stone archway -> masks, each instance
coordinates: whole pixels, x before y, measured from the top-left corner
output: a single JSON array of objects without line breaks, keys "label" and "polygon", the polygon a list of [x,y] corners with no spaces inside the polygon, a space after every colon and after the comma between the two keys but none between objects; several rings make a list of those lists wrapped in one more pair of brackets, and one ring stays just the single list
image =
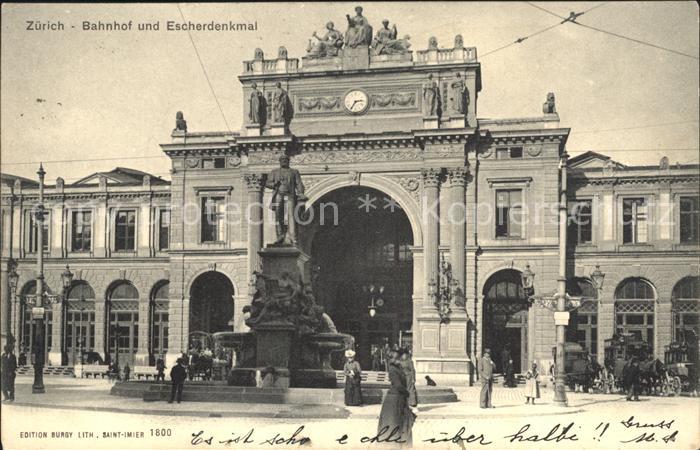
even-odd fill
[{"label": "stone archway", "polygon": [[528,302],[522,286],[521,272],[514,269],[503,269],[492,274],[485,283],[483,291],[482,348],[490,348],[493,359],[499,372],[503,370],[502,356],[504,349],[508,350],[512,359],[515,371],[520,372],[527,366],[528,356]]},{"label": "stone archway", "polygon": [[[365,370],[373,370],[372,352],[386,340],[391,344],[412,345],[413,317],[413,285],[414,269],[412,248],[414,241],[413,227],[407,214],[395,199],[383,191],[370,187],[353,185],[339,187],[312,198],[313,221],[299,228],[300,244],[311,257],[312,284],[317,301],[322,304],[336,324],[338,331],[354,335],[356,342],[358,359]],[[374,298],[383,300],[376,307],[374,316],[370,316],[369,309],[371,303],[369,286],[374,286],[376,291],[383,285],[384,291]]]},{"label": "stone archway", "polygon": [[207,271],[197,276],[192,283],[190,289],[189,316],[189,333],[197,332],[212,333],[223,331],[233,331],[234,303],[234,286],[230,279],[221,272],[213,271]]}]

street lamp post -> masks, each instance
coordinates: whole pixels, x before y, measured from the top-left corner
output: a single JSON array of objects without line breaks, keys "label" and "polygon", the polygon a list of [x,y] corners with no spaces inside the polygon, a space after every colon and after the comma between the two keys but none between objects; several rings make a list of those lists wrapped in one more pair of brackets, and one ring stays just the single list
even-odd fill
[{"label": "street lamp post", "polygon": [[[61,319],[64,324],[66,323],[65,317],[67,309],[67,298],[68,290],[70,289],[74,275],[70,270],[68,263],[65,269],[61,274],[62,282],[63,286],[62,293],[63,302],[61,310]],[[62,359],[67,357],[67,346],[65,340],[65,328],[64,326],[61,338],[62,344]]]},{"label": "street lamp post", "polygon": [[39,202],[35,211],[35,218],[37,229],[37,269],[38,273],[36,281],[36,293],[35,304],[32,310],[32,318],[35,319],[33,348],[35,357],[34,364],[34,381],[32,387],[32,393],[36,394],[45,392],[43,380],[43,371],[45,355],[44,342],[44,320],[45,312],[43,303],[44,289],[43,260],[43,223],[45,218],[44,201],[44,182],[45,172],[41,164],[37,173],[39,176]]}]

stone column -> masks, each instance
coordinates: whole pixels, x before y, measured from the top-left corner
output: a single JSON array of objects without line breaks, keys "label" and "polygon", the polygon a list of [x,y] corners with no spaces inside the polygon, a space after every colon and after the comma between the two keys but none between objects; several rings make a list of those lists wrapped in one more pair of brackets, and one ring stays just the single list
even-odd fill
[{"label": "stone column", "polygon": [[61,302],[55,303],[51,305],[52,315],[52,339],[51,337],[52,344],[48,356],[48,365],[59,366],[63,364],[63,344],[62,340],[63,336],[63,329],[65,325],[63,319],[63,311],[65,306],[62,300]]},{"label": "stone column", "polygon": [[138,305],[138,311],[139,315],[138,322],[139,329],[138,330],[138,345],[135,357],[134,365],[142,365],[146,366],[149,365],[149,341],[151,324],[150,315],[150,304],[148,298],[144,299],[140,299]]},{"label": "stone column", "polygon": [[655,302],[654,339],[654,353],[655,357],[663,360],[665,347],[670,344],[672,340],[674,323],[673,322],[672,303],[670,299],[660,299]]},{"label": "stone column", "polygon": [[262,248],[263,240],[263,215],[264,211],[263,200],[264,175],[255,173],[251,173],[244,176],[248,192],[247,212],[246,215],[248,222],[248,233],[247,246],[248,256],[247,275],[249,276],[256,270],[260,270],[260,258],[258,251]]},{"label": "stone column", "polygon": [[422,207],[423,215],[423,221],[425,226],[423,259],[424,257],[425,296],[424,309],[435,310],[427,288],[431,280],[439,282],[439,199],[439,187],[441,175],[441,168],[429,168],[422,171],[423,189],[423,203]]},{"label": "stone column", "polygon": [[466,258],[465,252],[466,238],[466,216],[465,191],[466,179],[468,171],[466,167],[461,167],[448,170],[448,178],[450,183],[451,197],[451,204],[446,216],[450,224],[450,260],[453,278],[459,283],[459,296],[457,302],[454,306],[459,312],[466,311],[465,298],[466,300],[466,272],[465,268]]},{"label": "stone column", "polygon": [[106,305],[104,300],[99,298],[95,300],[95,342],[94,351],[98,352],[102,356],[104,360],[108,351],[107,344],[105,337],[105,330],[107,326],[105,323],[106,319],[105,314]]},{"label": "stone column", "polygon": [[[604,295],[598,305],[598,321],[597,332],[598,336],[597,351],[597,357],[598,363],[603,364],[604,362],[604,340],[614,335],[616,327],[616,322],[614,300],[611,298],[605,298]],[[603,295],[602,291],[599,295]]]},{"label": "stone column", "polygon": [[[10,313],[11,307],[10,302],[11,300],[8,279],[8,264],[4,262],[0,266],[0,278],[3,284],[0,287],[0,319],[2,342],[3,348],[7,342],[8,336],[11,332],[11,318]],[[1,216],[4,220],[4,211]]]}]

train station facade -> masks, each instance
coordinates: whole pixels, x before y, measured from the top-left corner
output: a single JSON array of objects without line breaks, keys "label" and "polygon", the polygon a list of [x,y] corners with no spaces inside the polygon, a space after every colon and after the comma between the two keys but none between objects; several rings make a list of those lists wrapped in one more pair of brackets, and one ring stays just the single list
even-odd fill
[{"label": "train station facade", "polygon": [[[651,344],[658,357],[685,327],[699,331],[700,285],[700,167],[662,162],[654,166],[626,166],[594,151],[569,158],[565,148],[570,129],[561,127],[554,96],[542,93],[544,105],[532,105],[532,118],[481,119],[476,112],[482,80],[476,48],[465,47],[460,35],[445,48],[432,38],[427,49],[410,52],[397,43],[391,53],[359,46],[336,53],[316,46],[302,60],[290,58],[282,46],[271,58],[258,48],[239,77],[243,92],[243,125],[240,133],[189,131],[181,115],[163,150],[171,159],[171,181],[126,168],[92,174],[70,185],[59,178],[45,189],[48,212],[43,245],[47,289],[61,300],[51,306],[46,321],[45,346],[51,366],[72,366],[81,349],[135,365],[150,365],[162,353],[170,362],[186,350],[191,332],[245,331],[243,307],[251,302],[250,276],[260,265],[259,250],[276,239],[274,218],[268,208],[273,191],[265,188],[265,176],[286,153],[305,184],[305,213],[298,227],[298,247],[308,258],[308,279],[317,302],[323,305],[339,331],[354,335],[362,368],[371,368],[372,350],[386,341],[411,347],[418,373],[465,377],[485,347],[498,355],[507,346],[519,371],[535,360],[548,366],[555,343],[554,313],[533,299],[556,293],[560,253],[566,251],[568,294],[584,299],[570,318],[566,336],[603,360],[603,341],[618,332],[635,333]],[[32,211],[38,200],[37,182],[5,174],[2,180],[2,334],[15,336],[18,353],[31,346],[31,309],[25,299],[35,292],[37,241]],[[558,207],[567,207],[570,217],[565,235],[559,232]],[[67,290],[62,288],[61,273],[68,263],[75,276]],[[9,272],[20,275],[15,288],[7,284]],[[590,279],[595,270],[604,274],[602,285]],[[535,290],[523,289],[524,273]]]}]

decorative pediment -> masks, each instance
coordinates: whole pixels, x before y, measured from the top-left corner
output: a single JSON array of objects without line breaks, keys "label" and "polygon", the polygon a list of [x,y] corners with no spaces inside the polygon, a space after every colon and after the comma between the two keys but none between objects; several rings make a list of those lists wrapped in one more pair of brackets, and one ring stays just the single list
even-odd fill
[{"label": "decorative pediment", "polygon": [[571,169],[604,169],[608,170],[612,167],[614,169],[622,169],[626,167],[624,165],[613,160],[609,157],[593,151],[589,151],[569,159],[568,166]]}]

